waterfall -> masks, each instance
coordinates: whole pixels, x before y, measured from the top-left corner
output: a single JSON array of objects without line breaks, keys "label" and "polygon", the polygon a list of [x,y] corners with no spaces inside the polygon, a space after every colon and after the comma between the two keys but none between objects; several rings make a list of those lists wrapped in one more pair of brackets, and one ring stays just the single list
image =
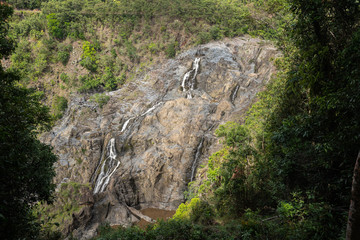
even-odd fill
[{"label": "waterfall", "polygon": [[191,81],[191,90],[193,90],[195,86],[195,79],[198,73],[199,68],[200,58],[196,58],[194,61],[193,66],[193,71],[195,71],[195,72]]},{"label": "waterfall", "polygon": [[195,58],[195,59],[192,65],[192,69],[185,73],[181,85],[183,93],[184,92],[186,92],[186,98],[188,99],[192,99],[192,95],[191,91],[194,90],[196,82],[196,77],[198,73],[199,69],[200,58]]},{"label": "waterfall", "polygon": [[197,148],[194,161],[192,166],[191,177],[191,181],[195,180],[194,179],[194,177],[195,173],[198,160],[200,158],[202,147],[203,147],[204,137],[203,137],[200,142]]},{"label": "waterfall", "polygon": [[231,98],[230,98],[232,103],[234,104],[234,101],[237,95],[237,93],[240,87],[241,86],[237,85],[234,90],[231,96]]},{"label": "waterfall", "polygon": [[186,90],[185,86],[189,79],[191,71],[188,72],[184,75],[183,80],[181,85],[184,93]]},{"label": "waterfall", "polygon": [[124,124],[121,130],[121,133],[125,131],[127,126],[132,119],[134,119],[134,117],[132,117],[128,119]]},{"label": "waterfall", "polygon": [[101,167],[100,173],[97,178],[96,181],[94,189],[94,194],[101,192],[103,192],[107,186],[109,182],[111,177],[120,165],[120,161],[117,161],[116,158],[117,157],[115,145],[115,140],[113,137],[109,142],[107,146],[107,152],[105,156],[105,160],[102,162]]},{"label": "waterfall", "polygon": [[144,116],[148,113],[152,111],[157,107],[163,103],[164,102],[160,102],[156,104],[152,107],[142,114],[139,116]]}]

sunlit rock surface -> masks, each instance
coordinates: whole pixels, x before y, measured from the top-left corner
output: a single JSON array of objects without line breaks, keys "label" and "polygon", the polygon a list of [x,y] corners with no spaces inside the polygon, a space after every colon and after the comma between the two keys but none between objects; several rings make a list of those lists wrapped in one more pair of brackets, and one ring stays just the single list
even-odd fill
[{"label": "sunlit rock surface", "polygon": [[214,42],[191,49],[160,65],[153,65],[141,72],[119,90],[108,93],[110,101],[101,109],[93,102],[84,97],[74,96],[61,122],[41,138],[52,145],[59,158],[56,168],[57,172],[56,183],[72,181],[92,184],[91,204],[86,205],[80,213],[74,216],[73,223],[68,229],[76,237],[84,240],[96,235],[96,228],[102,223],[107,222],[111,225],[120,225],[129,226],[140,219],[131,209],[155,208],[174,211],[184,200],[183,194],[189,181],[196,179],[196,169],[202,163],[206,162],[210,155],[221,147],[214,135],[215,128],[228,121],[240,121],[243,115],[256,98],[256,94],[270,79],[275,70],[272,60],[281,54],[270,44],[257,39],[237,38],[218,42]]}]

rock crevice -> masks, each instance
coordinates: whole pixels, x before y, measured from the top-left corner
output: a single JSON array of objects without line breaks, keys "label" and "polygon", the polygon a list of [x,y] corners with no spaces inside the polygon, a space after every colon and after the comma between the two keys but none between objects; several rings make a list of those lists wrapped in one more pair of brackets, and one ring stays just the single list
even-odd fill
[{"label": "rock crevice", "polygon": [[214,132],[218,125],[230,121],[241,121],[244,114],[254,100],[257,92],[261,90],[271,77],[275,70],[271,60],[280,55],[279,51],[269,43],[260,40],[247,38],[237,38],[199,46],[182,53],[175,58],[160,65],[154,65],[119,90],[107,93],[111,99],[101,110],[96,104],[83,97],[74,96],[62,120],[48,133],[42,136],[43,141],[52,145],[56,154],[60,157],[56,166],[57,176],[55,182],[60,185],[63,180],[92,184],[93,193],[91,204],[84,207],[81,212],[74,217],[73,224],[69,228],[75,237],[86,240],[94,235],[99,224],[107,222],[111,225],[129,226],[140,219],[137,210],[144,208],[156,208],[174,211],[184,200],[183,194],[186,189],[188,182],[196,178],[196,170],[200,164],[206,162],[209,156],[220,148]]}]

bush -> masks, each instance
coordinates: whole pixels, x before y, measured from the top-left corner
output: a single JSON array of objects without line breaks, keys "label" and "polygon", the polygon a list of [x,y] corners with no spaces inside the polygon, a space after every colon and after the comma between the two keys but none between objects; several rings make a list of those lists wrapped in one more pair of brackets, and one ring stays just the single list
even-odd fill
[{"label": "bush", "polygon": [[178,42],[176,41],[172,43],[171,43],[166,47],[165,52],[166,56],[169,58],[174,58],[176,56],[176,52],[178,48]]},{"label": "bush", "polygon": [[64,28],[64,24],[59,21],[55,13],[50,13],[52,14],[47,15],[48,27],[48,29],[51,35],[58,39],[63,39],[66,37],[66,33]]},{"label": "bush", "polygon": [[28,41],[22,40],[18,43],[18,45],[15,51],[11,56],[11,59],[10,57],[12,63],[11,67],[16,70],[19,71],[21,77],[22,77],[27,80],[29,80],[29,74],[31,71],[32,65],[33,67],[34,60],[31,53],[32,52],[30,43]]},{"label": "bush", "polygon": [[184,203],[181,204],[176,211],[175,216],[174,214],[173,219],[184,220],[189,220],[194,223],[200,223],[198,224],[208,225],[214,222],[215,214],[215,213],[211,206],[206,202],[197,198],[193,198],[190,202]]},{"label": "bush", "polygon": [[131,61],[135,63],[136,62],[138,62],[139,58],[137,55],[137,50],[135,46],[133,46],[133,45],[130,41],[126,41],[125,44],[126,49],[127,53],[128,56]]},{"label": "bush", "polygon": [[159,49],[156,43],[153,42],[148,45],[148,50],[149,50],[151,54],[156,54],[159,50]]},{"label": "bush", "polygon": [[106,67],[101,79],[101,80],[104,85],[105,90],[110,91],[115,90],[117,86],[117,81],[113,74],[112,70],[108,67]]},{"label": "bush", "polygon": [[89,42],[87,41],[85,41],[82,47],[83,51],[83,53],[81,56],[82,60],[80,62],[81,66],[85,67],[87,69],[92,72],[96,72],[98,65],[98,61],[97,59],[95,47]]},{"label": "bush", "polygon": [[68,106],[68,102],[66,98],[65,97],[57,96],[56,96],[53,101],[52,107],[53,115],[54,119],[56,120],[62,118],[64,112],[67,108]]},{"label": "bush", "polygon": [[80,76],[80,78],[79,78],[82,85],[78,90],[81,93],[87,92],[91,90],[96,90],[100,88],[102,84],[100,78],[95,76],[90,76],[90,75],[88,76]]},{"label": "bush", "polygon": [[109,96],[105,94],[96,94],[91,97],[91,101],[96,101],[94,102],[98,103],[99,107],[101,108],[110,100],[110,96]]},{"label": "bush", "polygon": [[200,32],[198,36],[198,42],[199,44],[203,44],[207,43],[211,40],[211,36],[209,32],[203,31],[204,32]]},{"label": "bush", "polygon": [[65,73],[61,73],[60,78],[62,81],[68,85],[70,82],[70,77]]},{"label": "bush", "polygon": [[218,40],[222,38],[223,36],[219,27],[215,25],[216,26],[211,27],[210,32],[211,38],[214,40]]},{"label": "bush", "polygon": [[67,51],[59,51],[57,54],[57,61],[62,63],[65,67],[66,66],[70,57],[70,53]]}]

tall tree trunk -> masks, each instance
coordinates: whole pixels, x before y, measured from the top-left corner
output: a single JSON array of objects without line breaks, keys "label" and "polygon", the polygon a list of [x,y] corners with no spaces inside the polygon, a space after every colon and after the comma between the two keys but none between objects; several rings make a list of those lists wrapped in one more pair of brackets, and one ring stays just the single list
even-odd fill
[{"label": "tall tree trunk", "polygon": [[346,233],[346,240],[360,240],[360,152],[359,152],[355,165],[354,170],[352,186],[351,195],[351,199],[349,211],[348,221]]}]

